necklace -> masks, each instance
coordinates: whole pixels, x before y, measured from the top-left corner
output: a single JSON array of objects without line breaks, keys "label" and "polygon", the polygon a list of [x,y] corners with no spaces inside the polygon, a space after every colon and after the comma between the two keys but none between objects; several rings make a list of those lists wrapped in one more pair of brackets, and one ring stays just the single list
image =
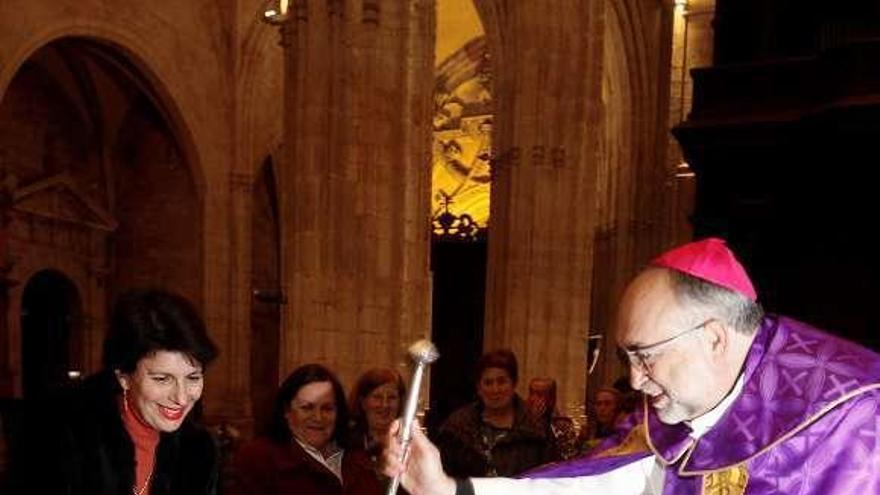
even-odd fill
[{"label": "necklace", "polygon": [[148,486],[149,486],[150,480],[151,480],[152,472],[150,472],[147,477],[143,485],[139,491],[137,488],[136,482],[135,481],[135,486],[132,487],[132,491],[133,495],[144,495]]},{"label": "necklace", "polygon": [[495,427],[488,423],[484,422],[481,425],[482,454],[487,464],[487,469],[484,476],[489,477],[495,477],[499,475],[493,456],[493,451],[498,442],[504,439],[510,433],[510,429],[500,428]]}]

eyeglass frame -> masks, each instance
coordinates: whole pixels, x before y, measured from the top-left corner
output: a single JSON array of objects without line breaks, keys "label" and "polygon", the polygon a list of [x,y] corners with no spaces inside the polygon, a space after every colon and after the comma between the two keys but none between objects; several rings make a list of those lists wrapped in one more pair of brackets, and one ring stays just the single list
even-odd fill
[{"label": "eyeglass frame", "polygon": [[646,352],[654,351],[667,345],[697,330],[705,328],[709,324],[717,319],[713,317],[708,319],[697,325],[658,342],[641,346],[631,346],[621,348],[621,351],[626,355],[631,366],[636,366],[640,369],[646,372],[650,372],[652,364],[650,361],[656,359],[657,354],[651,355],[646,355]]}]

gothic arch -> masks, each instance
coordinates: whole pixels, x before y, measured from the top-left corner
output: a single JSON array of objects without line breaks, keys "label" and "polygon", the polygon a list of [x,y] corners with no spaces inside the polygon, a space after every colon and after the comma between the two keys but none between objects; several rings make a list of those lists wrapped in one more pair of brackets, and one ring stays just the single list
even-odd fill
[{"label": "gothic arch", "polygon": [[91,24],[80,22],[73,24],[66,21],[61,21],[46,26],[40,31],[33,34],[26,42],[22,43],[0,73],[0,102],[5,95],[9,85],[24,63],[32,57],[37,51],[55,41],[67,38],[80,38],[93,41],[120,55],[132,64],[138,80],[142,82],[141,89],[153,99],[154,105],[162,111],[174,135],[178,141],[195,184],[200,206],[204,202],[205,178],[201,159],[187,118],[161,75],[153,68],[158,67],[150,53],[150,41],[132,36],[130,32],[108,24]]},{"label": "gothic arch", "polygon": [[[86,288],[81,280],[74,274],[69,273],[68,267],[53,263],[49,263],[44,265],[31,267],[25,272],[21,278],[24,286],[29,281],[42,272],[50,272],[61,275],[70,282],[76,293],[80,296],[85,293]],[[13,305],[21,305],[22,301],[21,296],[21,290],[14,293],[18,297],[9,301]]]},{"label": "gothic arch", "polygon": [[[182,293],[199,305],[203,292],[203,183],[192,139],[165,87],[151,82],[158,80],[131,51],[105,37],[97,38],[93,29],[73,28],[36,36],[3,71],[0,101],[4,122],[26,139],[18,141],[14,132],[1,144],[12,146],[3,167],[9,174],[4,184],[11,199],[5,233],[12,262],[9,278],[17,281],[28,280],[34,272],[51,265],[73,282],[82,301],[83,339],[78,366],[86,372],[94,371],[98,365],[107,304],[117,290],[140,286],[164,286]],[[13,374],[0,376],[0,394],[19,395],[23,386],[14,373],[22,368],[19,350],[23,340],[19,314],[24,288],[20,285],[9,290],[10,305],[6,328],[0,338],[8,341],[0,360]],[[117,153],[125,139],[142,142],[128,154],[140,161],[120,160]],[[139,122],[146,122],[151,133],[138,133],[147,127],[131,126],[128,117],[143,108]],[[174,207],[184,213],[184,225],[176,230],[171,227]],[[160,240],[148,252],[139,248],[149,229],[151,238]],[[168,207],[148,214],[143,197]],[[158,158],[159,151],[145,140],[161,143],[170,154]],[[139,164],[150,165],[149,180],[137,175]],[[146,191],[138,196],[127,195],[119,184]],[[38,152],[18,157],[17,142],[27,143],[26,150]],[[70,129],[81,124],[88,128],[82,135],[68,136]],[[70,153],[68,140],[86,150]],[[154,150],[154,159],[146,158],[138,149]],[[47,145],[60,140],[64,146],[57,152]],[[71,117],[66,126],[51,127],[51,122],[62,122]],[[186,270],[166,268],[178,261]],[[186,253],[179,255],[174,246],[186,246]],[[33,80],[42,82],[36,90],[27,84]],[[153,217],[145,230],[143,219]],[[28,115],[24,123],[15,115]],[[164,181],[165,176],[184,180]],[[147,184],[154,189],[131,186]],[[100,168],[104,175],[92,174]]]},{"label": "gothic arch", "polygon": [[244,168],[238,172],[255,176],[259,174],[262,162],[261,158],[275,153],[279,148],[283,133],[283,117],[282,106],[278,104],[283,99],[283,73],[284,61],[281,43],[283,34],[261,20],[254,18],[247,28],[242,49],[241,74],[241,83],[237,89],[242,117],[239,132],[242,142],[240,159],[235,161],[235,166]]}]

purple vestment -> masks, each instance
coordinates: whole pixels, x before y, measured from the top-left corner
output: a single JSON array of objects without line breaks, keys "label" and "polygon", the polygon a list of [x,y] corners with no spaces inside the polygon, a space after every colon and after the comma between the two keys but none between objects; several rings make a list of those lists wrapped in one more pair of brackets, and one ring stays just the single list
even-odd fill
[{"label": "purple vestment", "polygon": [[687,425],[662,425],[648,405],[628,419],[617,432],[584,458],[546,466],[526,474],[528,478],[568,477],[598,474],[651,455],[666,465],[664,494],[794,494],[807,495],[880,494],[880,356],[855,344],[822,332],[805,324],[782,317],[765,317],[745,362],[743,390],[720,420],[697,441],[690,439]]}]

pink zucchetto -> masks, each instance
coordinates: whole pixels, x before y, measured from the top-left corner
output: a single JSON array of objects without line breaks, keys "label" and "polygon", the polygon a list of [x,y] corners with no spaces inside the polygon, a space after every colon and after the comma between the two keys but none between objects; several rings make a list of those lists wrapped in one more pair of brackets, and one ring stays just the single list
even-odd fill
[{"label": "pink zucchetto", "polygon": [[650,265],[676,270],[695,277],[729,289],[743,295],[753,301],[757,301],[757,294],[744,268],[726,245],[724,240],[717,238],[708,238],[680,246],[667,251],[651,261]]}]

